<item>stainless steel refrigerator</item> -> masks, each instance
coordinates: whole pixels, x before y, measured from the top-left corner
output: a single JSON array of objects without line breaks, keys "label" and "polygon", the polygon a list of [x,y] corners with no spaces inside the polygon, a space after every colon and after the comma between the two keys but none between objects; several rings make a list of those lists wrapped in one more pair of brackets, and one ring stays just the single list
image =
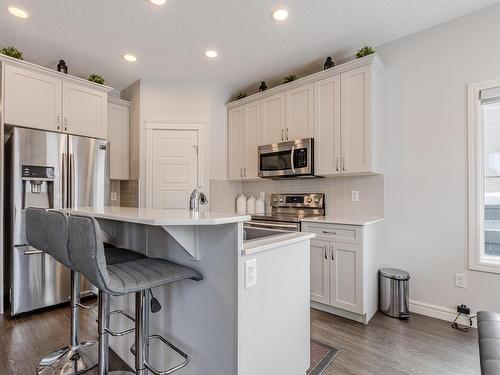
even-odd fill
[{"label": "stainless steel refrigerator", "polygon": [[[90,206],[102,206],[107,204],[109,192],[109,156],[107,150],[107,141],[89,138],[15,127],[11,129],[6,146],[6,180],[6,216],[5,220],[6,248],[9,252],[10,309],[13,315],[69,301],[70,295],[70,271],[48,255],[27,245],[25,231],[25,211],[26,207],[64,208]],[[82,290],[88,290],[93,287],[82,278]]]}]

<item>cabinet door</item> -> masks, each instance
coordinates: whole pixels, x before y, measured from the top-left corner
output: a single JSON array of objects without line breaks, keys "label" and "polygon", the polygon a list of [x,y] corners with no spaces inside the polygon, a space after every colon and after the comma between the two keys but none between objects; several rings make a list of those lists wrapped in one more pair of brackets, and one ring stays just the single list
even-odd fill
[{"label": "cabinet door", "polygon": [[125,180],[129,178],[129,108],[114,104],[108,104],[108,132],[110,163],[110,179]]},{"label": "cabinet door", "polygon": [[310,259],[311,267],[310,274],[311,300],[319,303],[328,304],[330,303],[330,287],[329,264],[330,242],[326,241],[313,239],[310,246],[311,248],[310,253],[311,261]]},{"label": "cabinet door", "polygon": [[107,136],[107,94],[93,89],[69,82],[63,82],[63,105],[64,131],[68,133],[72,134],[105,139]]},{"label": "cabinet door", "polygon": [[259,164],[258,155],[258,150],[260,135],[260,126],[261,118],[260,101],[256,101],[256,102],[248,104],[244,106],[244,132],[240,141],[240,145],[244,146],[244,169],[243,174],[244,178],[253,179],[258,177]]},{"label": "cabinet door", "polygon": [[314,132],[315,174],[320,175],[335,175],[341,173],[340,165],[341,133],[341,117],[340,113],[341,101],[340,96],[341,92],[340,85],[340,75],[336,75],[314,83]]},{"label": "cabinet door", "polygon": [[241,106],[230,109],[228,113],[228,122],[229,126],[228,133],[228,172],[230,180],[238,180],[243,178],[243,149],[242,140],[244,124],[244,106]]},{"label": "cabinet door", "polygon": [[308,85],[293,89],[286,92],[286,125],[284,135],[286,140],[294,140],[304,138],[309,138],[314,136],[314,126],[313,105],[314,87],[313,83]]},{"label": "cabinet door", "polygon": [[363,313],[362,290],[362,249],[360,245],[347,244],[331,242],[330,261],[330,304],[335,307],[358,313]]},{"label": "cabinet door", "polygon": [[5,65],[5,123],[7,124],[27,127],[52,131],[60,131],[62,118],[62,82],[60,79],[47,75],[16,67]]},{"label": "cabinet door", "polygon": [[366,66],[352,71],[341,74],[341,126],[342,148],[342,170],[348,173],[355,173],[370,172],[372,168],[372,125],[371,66]]},{"label": "cabinet door", "polygon": [[285,116],[285,93],[281,93],[261,100],[261,144],[270,144],[280,142],[284,140]]}]

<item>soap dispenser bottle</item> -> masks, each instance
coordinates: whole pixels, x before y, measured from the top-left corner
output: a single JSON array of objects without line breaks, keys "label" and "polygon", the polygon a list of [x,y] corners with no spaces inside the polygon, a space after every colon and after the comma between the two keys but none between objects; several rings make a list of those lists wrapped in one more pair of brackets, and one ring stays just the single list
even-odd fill
[{"label": "soap dispenser bottle", "polygon": [[237,204],[237,214],[246,214],[247,210],[247,198],[242,194],[239,196],[238,197],[236,202]]},{"label": "soap dispenser bottle", "polygon": [[255,214],[258,215],[264,215],[265,213],[265,193],[263,192],[261,192],[259,197],[256,201],[255,206]]}]

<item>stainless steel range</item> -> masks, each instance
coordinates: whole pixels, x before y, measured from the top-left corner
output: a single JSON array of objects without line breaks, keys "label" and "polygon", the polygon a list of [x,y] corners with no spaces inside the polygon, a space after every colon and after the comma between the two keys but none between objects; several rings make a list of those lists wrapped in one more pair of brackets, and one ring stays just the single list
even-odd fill
[{"label": "stainless steel range", "polygon": [[289,193],[287,194],[271,194],[271,213],[264,215],[252,215],[252,220],[244,225],[251,227],[266,228],[293,231],[300,231],[300,220],[306,217],[325,216],[324,199],[324,193]]}]

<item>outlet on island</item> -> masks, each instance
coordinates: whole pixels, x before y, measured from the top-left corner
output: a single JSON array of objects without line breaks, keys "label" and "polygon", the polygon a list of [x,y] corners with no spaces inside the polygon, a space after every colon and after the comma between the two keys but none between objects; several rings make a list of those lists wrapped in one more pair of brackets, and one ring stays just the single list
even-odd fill
[{"label": "outlet on island", "polygon": [[256,285],[257,283],[257,261],[254,257],[254,259],[246,260],[245,263],[245,287],[246,289]]}]

